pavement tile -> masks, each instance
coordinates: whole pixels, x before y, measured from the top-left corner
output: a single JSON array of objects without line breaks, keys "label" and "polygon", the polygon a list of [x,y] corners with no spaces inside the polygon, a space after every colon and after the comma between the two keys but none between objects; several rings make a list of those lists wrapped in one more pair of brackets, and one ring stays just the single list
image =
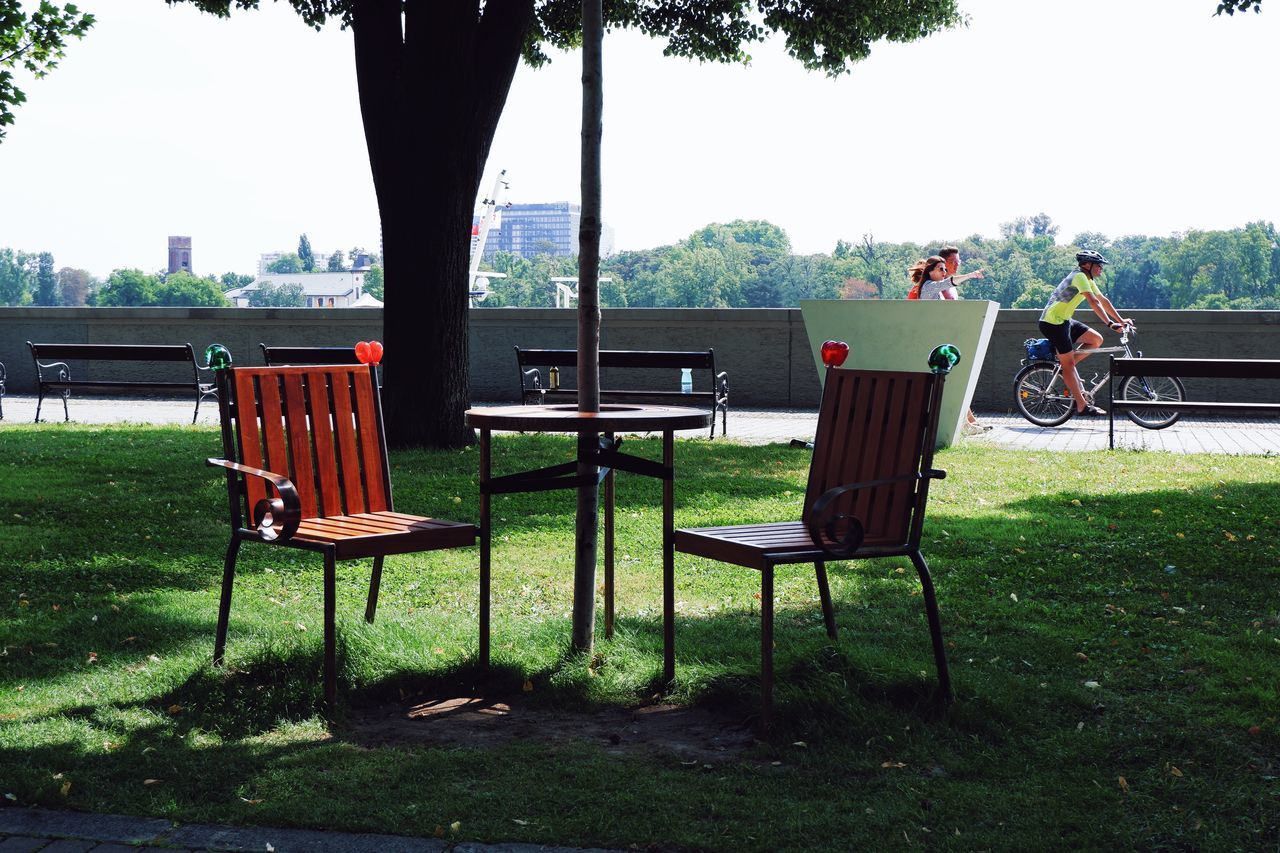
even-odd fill
[{"label": "pavement tile", "polygon": [[0,834],[0,853],[33,853],[48,845],[49,838],[36,838],[28,836],[17,836],[5,837]]}]

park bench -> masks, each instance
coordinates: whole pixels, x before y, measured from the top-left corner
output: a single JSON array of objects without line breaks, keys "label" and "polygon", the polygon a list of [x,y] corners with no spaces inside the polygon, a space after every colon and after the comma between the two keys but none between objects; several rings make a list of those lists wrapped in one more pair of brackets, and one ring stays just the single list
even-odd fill
[{"label": "park bench", "polygon": [[[825,566],[826,561],[907,556],[919,574],[942,700],[951,701],[950,680],[934,587],[920,546],[930,479],[942,479],[946,473],[932,466],[945,374],[827,368],[806,492],[800,520],[674,530],[674,550],[755,570],[761,574],[761,729],[769,728],[772,713],[774,678],[774,569],[778,564],[813,563],[827,633],[833,640],[838,635]],[[674,679],[674,576],[667,568],[664,579],[664,677]]]},{"label": "park bench", "polygon": [[359,364],[354,347],[330,346],[270,346],[264,343],[260,343],[265,366],[334,365]]},{"label": "park bench", "polygon": [[[373,365],[224,368],[216,372],[224,457],[207,459],[209,465],[225,468],[229,502],[231,537],[226,554],[214,650],[214,664],[221,664],[225,652],[235,565],[241,543],[251,541],[323,554],[324,697],[331,707],[336,699],[336,562],[373,557],[365,619],[374,620],[382,568],[385,556],[474,545],[478,531],[476,525],[401,513],[394,510],[382,413]],[[482,566],[480,585],[482,613],[487,613],[488,577]],[[481,659],[488,658],[487,621],[482,620]]]},{"label": "park bench", "polygon": [[1254,411],[1280,413],[1280,402],[1236,402],[1226,401],[1156,400],[1152,401],[1116,398],[1115,383],[1125,377],[1134,376],[1223,379],[1280,379],[1280,360],[1191,359],[1181,358],[1111,358],[1110,368],[1109,447],[1114,450],[1115,415],[1117,411],[1201,411],[1229,413]]},{"label": "park bench", "polygon": [[[658,401],[676,405],[702,403],[712,409],[710,437],[714,438],[716,412],[721,415],[722,434],[727,433],[728,391],[727,371],[716,372],[714,349],[703,351],[647,351],[599,350],[601,400],[609,402],[634,401]],[[522,404],[541,404],[562,401],[577,402],[578,392],[566,370],[576,371],[577,351],[565,349],[523,349],[517,346],[515,350],[518,364]],[[652,381],[652,373],[646,374],[647,384],[637,386],[634,378],[627,376],[632,381],[613,384],[623,370],[663,371],[661,383]],[[680,387],[682,369],[690,369],[692,377],[709,376],[709,389],[684,391]],[[550,380],[550,368],[558,371],[559,381],[553,384]],[[543,380],[541,368],[548,368],[547,382]],[[700,384],[695,377],[694,386]]]},{"label": "park bench", "polygon": [[[154,392],[171,394],[183,391],[194,393],[195,408],[192,424],[196,422],[201,400],[216,393],[214,383],[201,380],[200,371],[209,369],[198,364],[191,344],[159,345],[58,343],[28,343],[37,373],[38,396],[35,421],[38,422],[44,396],[57,393],[63,400],[65,420],[69,420],[68,401],[72,390],[91,392],[120,391],[134,393]],[[113,375],[108,378],[75,378],[67,362],[83,362],[87,374],[90,364],[105,362],[150,363],[150,367],[125,371],[125,376]],[[156,367],[162,363],[185,364],[191,368],[191,378],[180,378],[181,369]]]}]

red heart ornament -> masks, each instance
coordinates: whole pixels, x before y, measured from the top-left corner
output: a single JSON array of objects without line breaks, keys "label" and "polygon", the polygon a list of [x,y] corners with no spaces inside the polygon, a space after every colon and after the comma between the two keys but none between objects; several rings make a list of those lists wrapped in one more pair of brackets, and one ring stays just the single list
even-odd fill
[{"label": "red heart ornament", "polygon": [[366,341],[360,341],[355,344],[354,350],[357,360],[363,364],[370,364],[370,343]]},{"label": "red heart ornament", "polygon": [[370,362],[375,365],[379,365],[384,351],[383,345],[378,340],[373,340],[369,342]]},{"label": "red heart ornament", "polygon": [[840,367],[846,360],[850,351],[849,345],[843,341],[827,340],[821,345],[821,356],[823,363],[829,367]]}]

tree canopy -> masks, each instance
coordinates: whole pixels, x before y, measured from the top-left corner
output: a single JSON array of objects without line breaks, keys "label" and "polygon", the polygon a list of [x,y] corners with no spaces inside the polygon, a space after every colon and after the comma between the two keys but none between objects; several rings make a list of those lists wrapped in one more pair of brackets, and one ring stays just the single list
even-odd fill
[{"label": "tree canopy", "polygon": [[67,39],[82,38],[95,21],[93,15],[81,13],[75,5],[69,3],[64,7],[42,0],[36,10],[28,14],[22,9],[21,0],[0,0],[0,142],[5,138],[5,127],[14,122],[12,108],[26,101],[26,95],[18,85],[11,69],[21,68],[36,78],[44,77],[63,58]]}]

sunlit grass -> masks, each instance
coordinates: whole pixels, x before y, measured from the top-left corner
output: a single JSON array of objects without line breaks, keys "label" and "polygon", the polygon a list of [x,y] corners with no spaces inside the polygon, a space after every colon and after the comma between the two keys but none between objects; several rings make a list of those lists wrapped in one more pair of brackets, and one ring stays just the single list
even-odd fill
[{"label": "sunlit grass", "polygon": [[[202,820],[375,830],[465,839],[621,847],[654,844],[699,849],[847,849],[918,843],[958,848],[1269,848],[1280,845],[1277,687],[1280,683],[1280,459],[1139,453],[1024,453],[965,446],[938,455],[949,476],[933,486],[924,549],[936,576],[958,703],[944,711],[929,701],[934,675],[916,575],[905,558],[831,565],[840,640],[825,637],[811,569],[800,565],[779,572],[777,734],[709,765],[672,752],[616,753],[597,742],[521,739],[495,746],[362,743],[351,722],[374,706],[483,691],[575,713],[663,701],[714,709],[733,725],[748,723],[757,709],[758,574],[677,555],[677,683],[661,685],[660,487],[654,480],[618,477],[618,633],[587,656],[568,655],[574,498],[567,492],[498,497],[494,503],[493,674],[477,670],[477,550],[463,549],[388,559],[375,625],[362,622],[369,561],[339,564],[340,703],[329,719],[320,705],[320,558],[249,544],[241,550],[226,668],[209,665],[227,525],[223,475],[202,463],[220,444],[211,429],[5,425],[0,432],[0,790],[7,802]],[[797,518],[808,459],[804,450],[691,440],[677,445],[676,524],[687,526]],[[398,509],[474,522],[476,451],[393,453],[392,474]],[[495,442],[496,474],[565,460],[571,445],[555,438],[504,435]],[[657,442],[633,438],[626,449],[658,459]]]}]

